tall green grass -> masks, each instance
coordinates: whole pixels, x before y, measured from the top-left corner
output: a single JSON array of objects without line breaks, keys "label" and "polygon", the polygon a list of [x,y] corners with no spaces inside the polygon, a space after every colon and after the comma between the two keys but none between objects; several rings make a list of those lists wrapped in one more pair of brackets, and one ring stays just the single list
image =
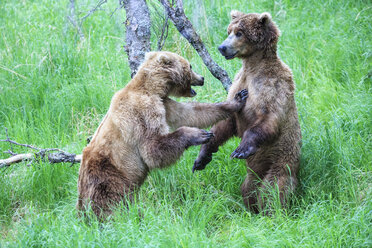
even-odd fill
[{"label": "tall green grass", "polygon": [[[277,209],[271,217],[252,214],[244,209],[239,189],[246,172],[244,161],[229,160],[229,155],[238,144],[240,139],[233,139],[220,149],[206,170],[192,174],[191,168],[199,148],[191,148],[172,168],[152,172],[128,209],[119,206],[111,221],[100,225],[96,220],[87,223],[77,218],[75,207],[77,192],[78,165],[41,163],[28,165],[24,163],[0,170],[0,247],[290,247],[372,247],[372,199],[371,194],[372,170],[372,99],[371,95],[372,71],[372,47],[371,34],[372,4],[368,1],[284,1],[189,0],[184,3],[186,12],[205,42],[212,56],[233,77],[241,65],[240,60],[227,61],[217,52],[217,46],[225,39],[230,10],[237,9],[246,12],[270,12],[282,31],[279,46],[279,55],[292,68],[297,86],[296,97],[303,136],[303,142],[299,186],[289,208],[283,211]],[[86,144],[85,139],[93,133],[108,107],[113,93],[124,86],[131,79],[124,48],[125,14],[121,9],[110,16],[117,6],[117,1],[110,1],[84,21],[83,28],[86,39],[83,43],[66,19],[68,1],[0,1],[0,139],[4,139],[6,126],[12,139],[41,147],[56,147],[79,154]],[[222,101],[226,95],[220,83],[212,77],[190,45],[181,36],[172,25],[164,49],[175,52],[190,60],[196,70],[206,77],[206,85],[198,90],[197,102]],[[156,35],[162,22],[154,10],[160,8],[159,2],[148,0],[154,24],[152,46],[156,51]],[[77,1],[77,11],[81,16],[95,5],[95,1]],[[10,148],[8,143],[0,143],[0,150],[5,151]],[[25,152],[23,148],[13,148],[17,152]]]}]

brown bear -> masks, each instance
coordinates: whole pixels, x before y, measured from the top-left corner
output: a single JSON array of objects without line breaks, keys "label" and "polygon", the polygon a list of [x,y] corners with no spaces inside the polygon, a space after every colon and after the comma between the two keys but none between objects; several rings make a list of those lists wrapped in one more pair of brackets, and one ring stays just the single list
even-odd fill
[{"label": "brown bear", "polygon": [[200,153],[194,164],[193,170],[202,170],[212,160],[212,153],[217,152],[217,148],[233,136],[241,137],[240,144],[232,154],[230,158],[246,159],[247,171],[247,176],[241,187],[241,192],[246,206],[255,212],[265,209],[270,209],[270,200],[264,202],[271,191],[267,189],[276,187],[282,207],[286,204],[289,193],[293,191],[297,184],[297,177],[299,166],[301,142],[301,133],[294,96],[295,86],[290,68],[280,60],[277,54],[277,43],[280,31],[272,20],[269,13],[258,14],[254,13],[247,14],[237,11],[231,11],[231,22],[228,27],[228,38],[217,48],[226,59],[240,58],[243,62],[242,68],[237,74],[229,91],[227,99],[233,99],[234,95],[242,89],[248,88],[249,97],[243,110],[234,114],[231,118],[221,121],[211,128],[214,136],[209,142],[201,146]]},{"label": "brown bear", "polygon": [[[174,163],[188,147],[205,143],[212,137],[212,133],[196,128],[202,128],[210,126],[240,110],[244,106],[247,96],[247,90],[240,91],[236,96],[225,102],[213,104],[207,103],[179,103],[169,98],[169,96],[184,97],[191,97],[197,94],[190,86],[194,85],[203,85],[204,78],[192,71],[190,63],[180,56],[169,52],[149,52],[134,78],[124,88],[116,93],[112,99],[109,110],[93,136],[91,141],[84,150],[78,180],[78,195],[77,210],[85,209],[89,203],[93,211],[99,218],[104,218],[111,213],[111,205],[116,203],[123,199],[131,199],[133,191],[141,186],[150,170],[165,167]],[[170,128],[177,129],[170,133]]]}]

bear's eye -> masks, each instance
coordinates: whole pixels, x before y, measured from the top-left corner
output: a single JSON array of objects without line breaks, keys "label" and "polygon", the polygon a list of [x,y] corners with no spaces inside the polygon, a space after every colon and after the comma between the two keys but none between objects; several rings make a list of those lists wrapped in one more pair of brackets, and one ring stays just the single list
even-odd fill
[{"label": "bear's eye", "polygon": [[192,65],[190,63],[190,70],[192,70]]},{"label": "bear's eye", "polygon": [[238,31],[236,34],[236,37],[238,37],[242,36],[242,32]]}]

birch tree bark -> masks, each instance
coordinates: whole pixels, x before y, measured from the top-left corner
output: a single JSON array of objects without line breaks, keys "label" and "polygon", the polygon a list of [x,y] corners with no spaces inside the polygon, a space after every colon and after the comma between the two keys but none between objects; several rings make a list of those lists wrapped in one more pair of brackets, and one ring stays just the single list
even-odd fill
[{"label": "birch tree bark", "polygon": [[150,27],[151,29],[151,24],[150,13],[147,5],[145,0],[120,0],[120,4],[124,6],[126,13],[126,19],[125,23],[126,27],[126,41],[125,50],[128,56],[129,65],[131,70],[131,77],[133,78],[137,71],[139,66],[143,61],[145,56],[145,53],[151,50],[150,42],[151,34]]}]

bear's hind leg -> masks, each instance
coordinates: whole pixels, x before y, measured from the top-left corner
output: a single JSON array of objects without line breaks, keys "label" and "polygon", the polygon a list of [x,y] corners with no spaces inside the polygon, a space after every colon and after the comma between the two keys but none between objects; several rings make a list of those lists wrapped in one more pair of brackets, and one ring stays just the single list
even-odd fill
[{"label": "bear's hind leg", "polygon": [[111,214],[112,208],[121,201],[131,200],[132,194],[136,184],[137,183],[128,177],[129,172],[120,171],[117,169],[109,156],[104,156],[98,153],[96,156],[86,156],[85,165],[84,169],[79,177],[79,196],[77,206],[78,210],[86,211],[89,207],[100,220],[105,220],[106,217]]},{"label": "bear's hind leg", "polygon": [[243,199],[245,207],[255,213],[258,213],[259,208],[258,210],[257,202],[258,204],[257,197],[257,190],[260,184],[260,179],[253,172],[248,170],[248,172],[246,177],[244,181],[241,186],[241,192]]},{"label": "bear's hind leg", "polygon": [[90,198],[90,202],[92,210],[96,215],[99,219],[104,220],[107,216],[111,215],[113,208],[118,205],[122,200],[125,206],[127,201],[131,201],[133,196],[133,192],[120,177],[115,178],[111,176],[110,180],[105,180],[99,183],[94,187],[93,192]]},{"label": "bear's hind leg", "polygon": [[291,172],[290,167],[285,165],[277,168],[274,166],[270,169],[264,178],[259,189],[258,198],[258,206],[261,211],[266,214],[272,214],[275,209],[280,209],[288,207],[288,202],[291,195],[294,191],[297,185],[297,179],[296,175]]}]

